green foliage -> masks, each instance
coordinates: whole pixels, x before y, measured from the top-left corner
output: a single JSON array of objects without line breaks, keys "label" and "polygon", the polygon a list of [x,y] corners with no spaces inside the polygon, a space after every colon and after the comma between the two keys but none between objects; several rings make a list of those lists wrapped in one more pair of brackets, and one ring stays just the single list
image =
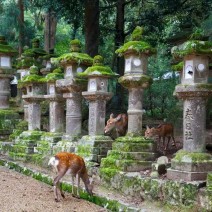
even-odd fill
[{"label": "green foliage", "polygon": [[144,108],[146,112],[143,117],[153,117],[156,119],[166,119],[169,121],[176,121],[176,118],[182,115],[182,112],[177,104],[178,100],[172,95],[175,89],[175,86],[179,83],[179,79],[176,77],[174,71],[172,77],[167,79],[164,78],[164,74],[171,71],[171,56],[167,56],[167,52],[169,51],[169,47],[162,43],[158,45],[157,50],[158,54],[154,57],[150,58],[148,67],[149,75],[153,77],[153,82],[150,88],[144,91]]}]

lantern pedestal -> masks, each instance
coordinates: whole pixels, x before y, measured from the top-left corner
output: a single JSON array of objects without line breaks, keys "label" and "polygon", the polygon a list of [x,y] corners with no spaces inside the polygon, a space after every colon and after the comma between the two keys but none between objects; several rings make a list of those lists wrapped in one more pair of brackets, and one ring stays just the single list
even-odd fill
[{"label": "lantern pedestal", "polygon": [[106,157],[107,153],[112,147],[112,139],[108,136],[104,136],[105,118],[106,102],[112,97],[112,93],[107,92],[95,91],[86,92],[82,92],[83,97],[87,100],[89,101],[89,135],[83,136],[78,142],[76,149],[76,153],[77,153],[84,157],[86,161],[90,161],[100,163],[102,158]]}]

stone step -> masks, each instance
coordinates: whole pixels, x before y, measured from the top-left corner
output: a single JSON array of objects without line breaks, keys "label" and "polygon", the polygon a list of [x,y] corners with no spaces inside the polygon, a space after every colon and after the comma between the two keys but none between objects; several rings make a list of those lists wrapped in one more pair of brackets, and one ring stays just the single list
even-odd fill
[{"label": "stone step", "polygon": [[151,168],[152,162],[153,161],[146,161],[128,160],[119,160],[109,157],[105,158],[103,158],[101,162],[101,167],[104,168],[110,168],[115,169],[119,171],[130,172],[135,172],[144,170],[149,169]]},{"label": "stone step", "polygon": [[121,152],[117,150],[109,150],[107,156],[109,156],[120,160],[125,159],[137,160],[146,161],[154,161],[158,155],[157,153],[149,152]]},{"label": "stone step", "polygon": [[155,143],[141,143],[125,142],[114,142],[112,145],[112,149],[115,150],[126,152],[126,151],[133,152],[156,152],[156,147]]}]

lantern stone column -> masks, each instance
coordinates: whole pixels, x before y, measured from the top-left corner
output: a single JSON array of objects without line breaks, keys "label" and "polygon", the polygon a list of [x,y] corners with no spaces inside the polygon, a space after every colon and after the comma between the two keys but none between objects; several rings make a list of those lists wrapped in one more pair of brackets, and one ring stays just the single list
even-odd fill
[{"label": "lantern stone column", "polygon": [[64,78],[56,81],[56,88],[63,93],[63,98],[66,99],[66,128],[65,133],[62,138],[63,140],[57,144],[57,147],[55,147],[55,152],[63,150],[64,151],[74,151],[76,142],[81,135],[82,127],[82,113],[81,109],[82,101],[82,96],[81,92],[86,89],[87,81],[78,78],[76,74],[82,72],[89,66],[93,64],[93,59],[88,55],[84,53],[81,53],[81,42],[76,39],[71,41],[71,52],[63,55],[55,59],[55,63],[56,62],[63,66],[65,71]]},{"label": "lantern stone column", "polygon": [[9,108],[10,89],[10,80],[13,79],[14,69],[12,69],[12,64],[11,57],[17,53],[12,47],[8,45],[6,41],[4,36],[0,36],[0,109],[5,109]]},{"label": "lantern stone column", "polygon": [[77,145],[76,152],[85,158],[85,160],[100,163],[102,158],[106,156],[107,152],[112,148],[112,139],[108,136],[104,136],[105,118],[106,106],[106,102],[112,97],[112,93],[107,91],[108,85],[108,78],[115,76],[115,75],[109,67],[103,66],[103,59],[100,55],[94,56],[93,66],[86,69],[85,72],[79,74],[80,76],[88,78],[88,88],[86,92],[82,92],[83,97],[89,102],[89,123],[88,127],[89,135],[82,137],[79,141]]},{"label": "lantern stone column", "polygon": [[126,43],[116,51],[120,56],[124,55],[125,59],[125,70],[124,75],[117,80],[123,86],[129,90],[128,111],[128,131],[126,136],[121,137],[117,138],[113,144],[112,150],[108,153],[107,158],[103,159],[101,165],[101,175],[103,179],[107,179],[109,170],[112,172],[116,171],[133,172],[144,170],[150,168],[157,155],[156,152],[156,147],[154,141],[150,139],[145,139],[142,135],[142,111],[143,93],[143,89],[149,87],[152,82],[152,78],[146,75],[147,67],[147,59],[149,55],[155,53],[155,50],[147,43],[141,40],[143,28],[137,26],[131,37],[132,40]]},{"label": "lantern stone column", "polygon": [[212,94],[212,84],[208,82],[209,76],[209,58],[212,54],[211,47],[212,49],[211,43],[206,41],[201,41],[193,39],[185,43],[180,47],[175,47],[171,50],[174,56],[183,57],[184,61],[183,72],[181,78],[181,84],[176,86],[175,91],[176,96],[184,102],[183,108],[183,150],[177,151],[175,158],[171,162],[171,167],[166,174],[169,179],[191,181],[206,180],[207,176],[207,173],[212,171],[212,156],[205,152],[206,109],[206,101]]}]

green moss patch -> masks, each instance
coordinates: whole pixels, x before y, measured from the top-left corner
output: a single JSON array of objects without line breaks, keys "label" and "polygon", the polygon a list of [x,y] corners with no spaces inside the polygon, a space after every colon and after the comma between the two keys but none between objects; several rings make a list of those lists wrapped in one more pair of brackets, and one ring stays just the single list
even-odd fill
[{"label": "green moss patch", "polygon": [[193,152],[189,152],[182,150],[181,150],[177,152],[175,157],[174,160],[181,162],[189,162],[187,161],[196,162],[202,162],[212,160],[212,155],[211,155],[207,153],[201,153]]},{"label": "green moss patch", "polygon": [[144,41],[130,41],[126,43],[121,47],[114,52],[120,56],[123,56],[125,53],[130,51],[134,52],[138,54],[144,53],[145,54],[152,55],[150,54],[155,54],[156,52],[156,51],[151,45]]},{"label": "green moss patch", "polygon": [[88,67],[84,72],[80,73],[78,73],[78,76],[84,77],[95,76],[106,76],[111,77],[116,76],[118,75],[114,73],[110,67],[104,66],[90,66],[92,67]]},{"label": "green moss patch", "polygon": [[18,81],[18,88],[22,88],[31,83],[45,83],[45,78],[42,76],[35,74],[29,74],[31,75],[27,75],[23,77],[23,79]]},{"label": "green moss patch", "polygon": [[61,56],[57,58],[53,58],[52,60],[54,64],[58,64],[60,63],[62,64],[75,63],[79,65],[81,64],[90,66],[91,64],[92,66],[93,60],[88,54],[75,52],[70,52],[72,53],[68,53],[64,54]]},{"label": "green moss patch", "polygon": [[118,81],[121,85],[127,88],[133,87],[137,87],[148,88],[153,82],[152,78],[146,75],[141,74],[139,75],[133,75],[135,76],[131,75],[125,75],[119,78]]},{"label": "green moss patch", "polygon": [[184,65],[183,61],[181,62],[179,62],[179,63],[172,66],[172,68],[174,71],[181,72],[183,71],[183,63]]},{"label": "green moss patch", "polygon": [[212,42],[210,41],[204,41],[194,40],[190,40],[179,46],[176,46],[172,48],[172,55],[176,58],[182,58],[187,55],[198,54],[204,55],[208,55],[212,54]]}]

